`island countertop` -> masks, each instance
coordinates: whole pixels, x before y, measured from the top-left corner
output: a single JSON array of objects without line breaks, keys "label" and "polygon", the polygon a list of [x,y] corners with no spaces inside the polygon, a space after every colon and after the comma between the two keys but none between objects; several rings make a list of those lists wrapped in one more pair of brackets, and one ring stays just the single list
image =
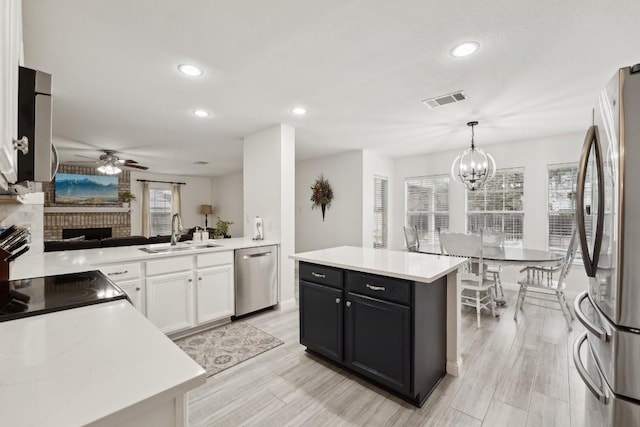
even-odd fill
[{"label": "island countertop", "polygon": [[421,282],[431,283],[453,271],[466,262],[467,258],[460,258],[403,251],[345,246],[337,247],[300,253],[290,255],[290,259],[318,264],[398,278]]},{"label": "island countertop", "polygon": [[163,400],[178,397],[207,381],[205,371],[126,301],[116,301],[4,322],[0,323],[0,420],[0,426],[75,426],[98,423],[106,417],[124,413],[133,406],[157,399]]}]

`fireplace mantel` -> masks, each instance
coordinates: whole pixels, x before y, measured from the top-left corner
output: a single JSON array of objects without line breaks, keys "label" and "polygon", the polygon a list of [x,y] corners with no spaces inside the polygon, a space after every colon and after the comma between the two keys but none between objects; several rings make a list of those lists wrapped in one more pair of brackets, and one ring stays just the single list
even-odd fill
[{"label": "fireplace mantel", "polygon": [[121,213],[125,213],[130,211],[130,207],[102,207],[88,206],[84,207],[80,206],[68,207],[60,207],[44,207],[44,212],[47,213],[114,213],[116,212]]}]

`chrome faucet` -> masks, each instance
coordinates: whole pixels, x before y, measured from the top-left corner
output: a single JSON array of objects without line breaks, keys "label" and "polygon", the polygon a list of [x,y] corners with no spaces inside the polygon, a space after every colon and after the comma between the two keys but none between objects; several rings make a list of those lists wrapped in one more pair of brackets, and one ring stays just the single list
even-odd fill
[{"label": "chrome faucet", "polygon": [[182,224],[181,217],[179,213],[175,213],[172,218],[171,227],[171,245],[176,245],[184,229]]}]

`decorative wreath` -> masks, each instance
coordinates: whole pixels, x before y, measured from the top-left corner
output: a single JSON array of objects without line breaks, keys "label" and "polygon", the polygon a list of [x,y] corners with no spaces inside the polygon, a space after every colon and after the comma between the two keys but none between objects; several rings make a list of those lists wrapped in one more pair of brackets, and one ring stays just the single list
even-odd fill
[{"label": "decorative wreath", "polygon": [[327,179],[324,178],[322,173],[316,180],[312,186],[310,187],[312,191],[311,200],[313,202],[312,209],[319,207],[321,208],[323,220],[324,222],[326,208],[330,207],[331,203],[333,199],[333,191]]}]

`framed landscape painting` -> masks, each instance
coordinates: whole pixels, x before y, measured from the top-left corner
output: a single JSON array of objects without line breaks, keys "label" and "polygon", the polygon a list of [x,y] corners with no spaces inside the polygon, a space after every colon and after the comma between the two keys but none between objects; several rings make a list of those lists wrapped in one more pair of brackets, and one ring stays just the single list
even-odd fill
[{"label": "framed landscape painting", "polygon": [[90,205],[116,205],[119,203],[118,190],[118,176],[104,176],[73,174],[57,173],[55,179],[55,203],[81,204]]}]

